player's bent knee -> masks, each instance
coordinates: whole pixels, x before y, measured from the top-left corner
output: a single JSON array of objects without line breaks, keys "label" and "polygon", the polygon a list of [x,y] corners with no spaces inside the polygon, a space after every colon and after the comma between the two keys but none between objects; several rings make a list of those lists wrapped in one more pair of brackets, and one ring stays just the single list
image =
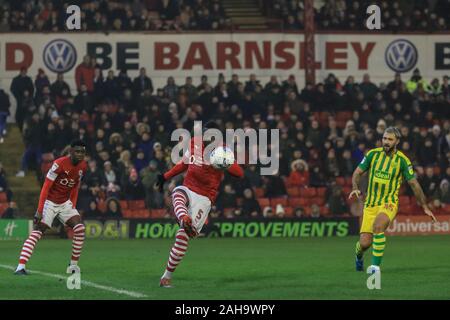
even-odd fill
[{"label": "player's bent knee", "polygon": [[363,239],[365,240],[360,240],[360,244],[362,248],[363,250],[364,248],[364,250],[368,248],[372,245],[372,241],[369,239]]},{"label": "player's bent knee", "polygon": [[375,223],[373,229],[374,233],[381,233],[385,231],[385,229],[384,225],[380,223],[381,224]]},{"label": "player's bent knee", "polygon": [[42,222],[38,222],[40,223],[36,224],[34,229],[42,232],[43,234],[48,228],[49,230],[49,226],[48,226]]}]

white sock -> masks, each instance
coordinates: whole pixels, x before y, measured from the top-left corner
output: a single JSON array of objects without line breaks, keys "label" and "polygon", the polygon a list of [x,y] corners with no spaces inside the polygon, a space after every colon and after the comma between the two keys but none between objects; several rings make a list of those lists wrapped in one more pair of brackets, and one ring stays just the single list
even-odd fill
[{"label": "white sock", "polygon": [[25,269],[25,264],[18,264],[16,271],[18,271],[24,269]]},{"label": "white sock", "polygon": [[70,263],[70,265],[75,265],[76,266],[78,262],[79,261],[71,260]]},{"label": "white sock", "polygon": [[166,278],[171,279],[172,276],[172,272],[171,272],[167,270],[166,269],[162,277],[162,278]]}]

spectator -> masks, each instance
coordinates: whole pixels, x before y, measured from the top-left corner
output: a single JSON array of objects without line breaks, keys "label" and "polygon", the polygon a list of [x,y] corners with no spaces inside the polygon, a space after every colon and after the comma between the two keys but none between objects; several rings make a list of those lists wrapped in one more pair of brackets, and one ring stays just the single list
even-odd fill
[{"label": "spectator", "polygon": [[178,86],[175,83],[175,81],[173,77],[169,77],[167,81],[167,85],[164,88],[164,93],[167,98],[171,101],[175,101],[178,94],[179,90]]},{"label": "spectator", "polygon": [[139,175],[141,178],[142,183],[144,187],[147,206],[150,206],[153,192],[153,188],[157,180],[157,177],[160,172],[156,169],[158,164],[156,160],[151,160],[148,166],[144,168],[140,171]]},{"label": "spectator", "polygon": [[312,204],[311,209],[311,217],[314,218],[319,218],[321,216],[320,207],[316,204]]},{"label": "spectator", "polygon": [[303,217],[304,217],[305,213],[304,209],[301,207],[296,207],[298,208],[294,208],[294,216],[298,218]]},{"label": "spectator", "polygon": [[88,211],[87,209],[83,214],[83,218],[84,220],[91,219],[95,219],[101,217],[102,215],[101,211],[98,208],[97,204],[95,200],[91,200],[89,203]]},{"label": "spectator", "polygon": [[425,170],[425,176],[424,176],[420,179],[418,179],[422,181],[420,183],[423,189],[424,193],[427,197],[431,197],[432,195],[436,193],[439,188],[439,182],[438,178],[434,173],[434,168],[432,167],[427,167]]},{"label": "spectator", "polygon": [[125,200],[141,200],[145,198],[145,196],[144,187],[142,183],[139,179],[139,177],[135,169],[132,169],[128,180],[125,186],[123,191]]},{"label": "spectator", "polygon": [[435,203],[437,207],[444,207],[450,205],[450,184],[448,180],[447,179],[443,179],[440,183],[439,187],[435,192],[433,196],[434,200],[434,204]]},{"label": "spectator", "polygon": [[146,73],[146,69],[142,67],[139,72],[139,76],[135,78],[133,84],[134,92],[135,96],[137,96],[142,95],[145,90],[149,90],[151,95],[153,92],[153,87],[152,80],[148,77]]},{"label": "spectator", "polygon": [[117,176],[115,172],[112,167],[112,163],[110,161],[106,161],[105,163],[104,161],[104,169],[103,173],[105,178],[104,177],[104,181],[106,181],[106,184],[113,184],[113,185],[117,184]]},{"label": "spectator", "polygon": [[223,191],[219,193],[217,200],[217,207],[223,212],[225,212],[225,209],[236,208],[237,206],[236,197],[236,193],[231,184],[226,184],[223,189]]},{"label": "spectator", "polygon": [[6,192],[7,202],[9,202],[12,200],[12,196],[13,194],[10,188],[9,188],[6,176],[6,173],[1,162],[0,163],[0,192]]},{"label": "spectator", "polygon": [[83,62],[75,68],[75,78],[77,89],[80,93],[83,85],[87,86],[86,87],[86,91],[90,93],[94,92],[94,68],[91,64],[91,58],[88,54],[83,57]]},{"label": "spectator", "polygon": [[10,104],[9,95],[2,89],[0,89],[0,143],[1,145],[4,141],[4,137],[6,133],[6,123],[7,119],[10,114]]},{"label": "spectator", "polygon": [[409,81],[406,83],[406,87],[407,89],[411,94],[415,92],[418,88],[419,84],[424,88],[428,87],[426,82],[422,77],[418,68],[415,68],[413,72],[413,74]]},{"label": "spectator", "polygon": [[38,74],[36,77],[34,84],[36,91],[36,97],[39,97],[43,92],[44,87],[50,87],[50,82],[47,76],[42,68],[39,68],[38,70]]},{"label": "spectator", "polygon": [[305,161],[301,159],[297,159],[291,163],[291,172],[287,180],[289,185],[294,186],[303,187],[307,187],[309,184],[309,171],[308,165]]},{"label": "spectator", "polygon": [[15,219],[17,215],[17,206],[16,202],[12,202],[12,201],[8,203],[8,207],[3,213],[1,216],[2,219]]},{"label": "spectator", "polygon": [[249,217],[256,217],[261,213],[261,209],[259,204],[257,200],[255,198],[252,190],[248,188],[246,189],[245,189],[243,194],[244,196],[243,202],[241,208],[242,212],[242,216]]},{"label": "spectator", "polygon": [[21,67],[19,75],[13,78],[10,89],[14,96],[16,100],[18,107],[16,111],[16,122],[18,125],[20,130],[22,130],[22,127],[26,113],[26,110],[23,109],[23,104],[22,102],[25,96],[25,92],[28,92],[28,96],[33,96],[34,92],[34,88],[32,80],[27,74],[27,68]]},{"label": "spectator", "polygon": [[21,169],[17,172],[16,177],[25,177],[25,172],[29,167],[33,158],[35,160],[34,164],[36,168],[40,168],[41,158],[41,137],[43,132],[41,123],[40,122],[39,116],[36,112],[31,118],[24,126],[24,135],[25,151],[22,160],[21,165]]},{"label": "spectator", "polygon": [[341,215],[349,212],[349,209],[346,203],[345,195],[344,195],[342,191],[342,187],[338,185],[333,185],[329,191],[329,195],[328,197],[327,204],[329,208],[331,213],[335,215]]},{"label": "spectator", "polygon": [[378,91],[378,87],[373,83],[370,81],[370,77],[369,74],[364,74],[363,79],[363,81],[359,86],[364,95],[365,98],[370,101],[371,99],[372,101]]},{"label": "spectator", "polygon": [[106,205],[107,209],[104,215],[106,219],[107,218],[115,218],[117,219],[122,218],[122,214],[120,204],[118,200],[114,198],[111,198],[106,201]]}]

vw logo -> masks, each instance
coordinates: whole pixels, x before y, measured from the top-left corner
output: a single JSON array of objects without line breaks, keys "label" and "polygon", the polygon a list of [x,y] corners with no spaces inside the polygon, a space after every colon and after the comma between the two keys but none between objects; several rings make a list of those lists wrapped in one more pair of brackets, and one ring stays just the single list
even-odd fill
[{"label": "vw logo", "polygon": [[386,49],[385,54],[385,60],[390,69],[396,72],[402,73],[410,71],[416,65],[418,58],[418,53],[416,48],[413,43],[407,40],[403,39],[399,39],[394,41],[390,43]]},{"label": "vw logo", "polygon": [[56,73],[63,73],[68,71],[72,69],[76,63],[77,57],[76,51],[74,46],[69,42],[65,40],[61,39],[56,39],[47,44],[43,52],[43,57],[44,63],[49,70]]}]

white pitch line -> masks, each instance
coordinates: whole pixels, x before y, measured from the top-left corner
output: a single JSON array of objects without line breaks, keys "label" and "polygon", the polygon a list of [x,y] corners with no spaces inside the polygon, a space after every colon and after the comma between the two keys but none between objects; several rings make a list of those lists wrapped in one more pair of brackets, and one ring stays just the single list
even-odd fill
[{"label": "white pitch line", "polygon": [[[84,285],[102,290],[107,291],[114,292],[114,293],[127,295],[136,298],[143,298],[147,297],[145,294],[137,292],[120,289],[115,288],[94,283],[89,281],[81,280],[81,284]],[[26,271],[32,274],[37,274],[62,280],[67,280],[67,277],[56,274],[49,273],[35,270],[28,270]],[[7,269],[14,271],[15,267],[7,265],[0,264],[1,269],[2,268]]]}]

